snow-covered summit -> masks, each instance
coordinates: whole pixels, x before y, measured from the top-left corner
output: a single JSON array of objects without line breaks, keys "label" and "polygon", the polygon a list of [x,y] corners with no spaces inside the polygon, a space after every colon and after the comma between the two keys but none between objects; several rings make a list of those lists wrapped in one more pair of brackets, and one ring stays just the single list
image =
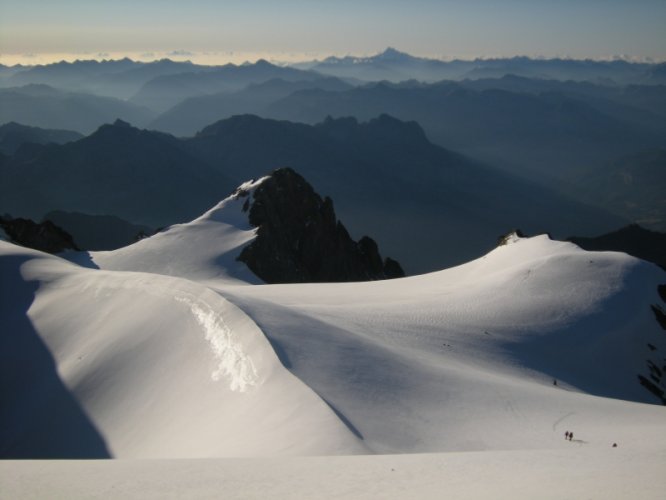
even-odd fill
[{"label": "snow-covered summit", "polygon": [[100,268],[110,270],[138,271],[182,277],[195,280],[219,280],[238,283],[258,283],[262,282],[244,264],[236,260],[242,248],[256,237],[256,230],[248,221],[247,204],[252,194],[268,177],[242,183],[231,195],[191,222],[170,226],[165,230],[130,246],[112,251],[91,253],[92,261]]}]

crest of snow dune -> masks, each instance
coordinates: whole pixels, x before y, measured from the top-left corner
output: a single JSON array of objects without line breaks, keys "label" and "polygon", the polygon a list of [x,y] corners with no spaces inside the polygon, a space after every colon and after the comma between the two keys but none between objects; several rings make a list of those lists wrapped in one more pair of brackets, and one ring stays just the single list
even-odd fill
[{"label": "crest of snow dune", "polygon": [[[255,180],[247,181],[241,184],[230,196],[226,198],[191,223],[204,220],[211,220],[218,221],[222,216],[222,220],[226,222],[228,218],[228,215],[224,209],[232,202],[237,201],[248,196],[253,193],[254,190],[266,180],[270,178],[270,176],[265,176]],[[245,217],[243,221],[245,222]]]},{"label": "crest of snow dune", "polygon": [[197,302],[185,296],[175,296],[176,301],[186,304],[190,309],[196,321],[204,330],[206,339],[209,343],[218,364],[217,368],[211,375],[212,380],[218,381],[224,377],[229,380],[229,386],[232,391],[243,392],[256,385],[258,380],[257,372],[252,360],[243,350],[239,342],[235,341],[234,334],[225,322],[222,316],[213,311],[207,304]]}]

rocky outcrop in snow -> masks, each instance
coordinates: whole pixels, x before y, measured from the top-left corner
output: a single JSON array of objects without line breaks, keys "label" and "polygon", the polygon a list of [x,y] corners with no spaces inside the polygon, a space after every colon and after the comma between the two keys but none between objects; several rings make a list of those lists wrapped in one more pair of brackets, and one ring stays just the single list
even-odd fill
[{"label": "rocky outcrop in snow", "polygon": [[362,281],[403,277],[404,273],[399,263],[389,258],[382,260],[376,242],[365,235],[357,242],[353,241],[342,223],[337,220],[331,198],[322,199],[302,177],[290,168],[282,168],[275,171],[251,193],[244,193],[248,198],[243,207],[248,213],[250,224],[258,228],[256,239],[243,249],[238,259],[246,264],[259,277],[268,283],[327,282]]},{"label": "rocky outcrop in snow", "polygon": [[41,223],[36,223],[32,220],[19,218],[14,219],[8,216],[0,216],[0,228],[3,229],[11,241],[20,245],[49,253],[57,253],[67,250],[78,250],[70,234],[65,231],[48,220]]}]

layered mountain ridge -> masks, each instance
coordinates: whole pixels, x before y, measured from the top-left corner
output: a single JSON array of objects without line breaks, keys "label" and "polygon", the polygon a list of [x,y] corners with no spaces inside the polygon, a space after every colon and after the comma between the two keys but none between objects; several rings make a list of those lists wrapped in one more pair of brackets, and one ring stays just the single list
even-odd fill
[{"label": "layered mountain ridge", "polygon": [[[337,212],[354,238],[358,238],[370,227],[378,244],[401,263],[408,273],[423,272],[461,263],[492,248],[496,236],[510,227],[523,227],[528,233],[551,232],[557,236],[594,234],[620,227],[622,220],[553,193],[547,189],[509,175],[432,144],[416,122],[402,122],[385,114],[364,124],[354,119],[330,119],[314,126],[266,119],[245,115],[223,120],[204,129],[193,138],[180,140],[166,134],[135,129],[120,122],[102,127],[86,139],[61,146],[21,148],[14,156],[0,160],[0,192],[3,202],[2,211],[36,219],[55,209],[94,215],[115,215],[132,223],[160,227],[192,219],[226,196],[246,178],[259,178],[275,168],[289,166],[301,174],[319,191],[335,199]],[[466,234],[451,245],[449,234]]]}]

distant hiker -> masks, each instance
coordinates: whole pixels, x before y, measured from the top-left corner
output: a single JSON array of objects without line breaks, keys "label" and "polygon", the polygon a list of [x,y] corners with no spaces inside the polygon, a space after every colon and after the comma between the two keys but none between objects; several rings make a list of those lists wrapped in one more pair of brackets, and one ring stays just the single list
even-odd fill
[{"label": "distant hiker", "polygon": [[566,431],[565,434],[565,440],[568,440],[569,438],[569,431]]},{"label": "distant hiker", "polygon": [[573,437],[573,432],[569,432],[569,440],[572,441]]},{"label": "distant hiker", "polygon": [[553,385],[556,386],[557,386],[557,380],[555,379],[553,379]]}]

